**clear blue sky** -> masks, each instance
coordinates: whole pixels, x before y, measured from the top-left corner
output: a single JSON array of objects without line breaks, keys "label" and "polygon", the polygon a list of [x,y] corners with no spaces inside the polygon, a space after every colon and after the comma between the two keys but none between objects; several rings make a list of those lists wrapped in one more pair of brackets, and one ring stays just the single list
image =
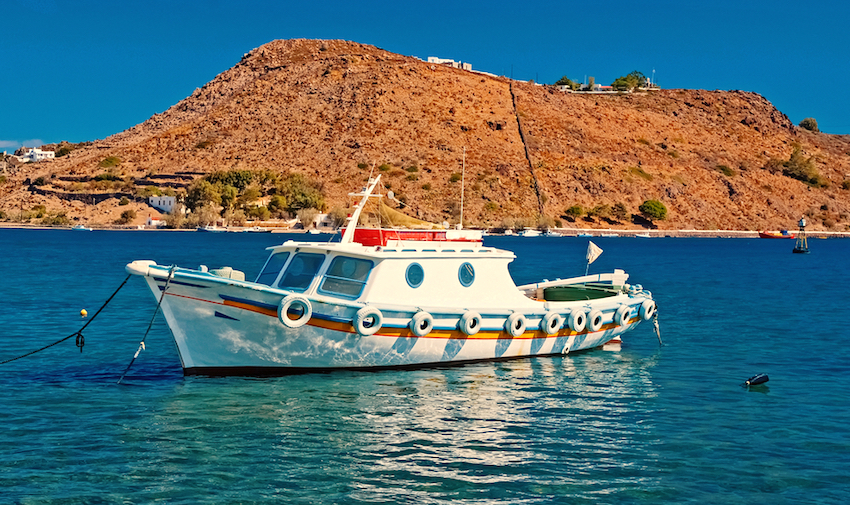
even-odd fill
[{"label": "clear blue sky", "polygon": [[0,150],[63,140],[74,142],[103,138],[139,123],[174,104],[239,61],[243,54],[271,40],[294,38],[342,39],[371,44],[393,52],[420,57],[436,56],[470,62],[476,69],[550,84],[563,75],[579,81],[590,75],[604,85],[633,70],[653,74],[663,88],[738,89],[761,93],[795,123],[814,116],[823,132],[850,134],[850,67],[847,63],[850,46],[850,1],[796,2],[777,0],[690,2],[662,0],[643,2],[631,0],[571,1],[380,1],[162,0],[3,0],[0,6]]}]

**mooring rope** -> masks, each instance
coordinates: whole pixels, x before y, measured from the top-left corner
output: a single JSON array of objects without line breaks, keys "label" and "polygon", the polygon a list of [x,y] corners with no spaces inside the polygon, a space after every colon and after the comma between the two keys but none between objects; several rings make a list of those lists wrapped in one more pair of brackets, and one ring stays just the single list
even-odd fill
[{"label": "mooring rope", "polygon": [[76,332],[69,335],[57,341],[47,345],[41,348],[27,353],[17,357],[0,362],[1,365],[26,357],[32,355],[56,345],[73,337],[76,337],[76,346],[80,348],[80,352],[82,352],[85,342],[85,338],[82,334],[82,332],[100,313],[111,301],[129,280],[130,276],[129,274],[115,291],[87,322]]},{"label": "mooring rope", "polygon": [[120,384],[123,379],[140,353],[145,347],[144,343],[147,336],[152,327],[154,321],[162,303],[169,284],[173,276],[173,274],[176,268],[176,265],[172,265],[169,270],[169,273],[162,291],[162,293],[149,324],[149,325],[141,341],[137,350],[127,367],[118,380],[116,384]]}]

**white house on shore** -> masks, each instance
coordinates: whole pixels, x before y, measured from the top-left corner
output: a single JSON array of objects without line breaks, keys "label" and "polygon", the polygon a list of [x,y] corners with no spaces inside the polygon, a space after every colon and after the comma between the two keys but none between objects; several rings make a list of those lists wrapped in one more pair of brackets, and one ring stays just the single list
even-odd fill
[{"label": "white house on shore", "polygon": [[176,197],[172,196],[150,196],[149,199],[149,204],[153,207],[163,213],[170,213],[174,208],[176,204]]}]

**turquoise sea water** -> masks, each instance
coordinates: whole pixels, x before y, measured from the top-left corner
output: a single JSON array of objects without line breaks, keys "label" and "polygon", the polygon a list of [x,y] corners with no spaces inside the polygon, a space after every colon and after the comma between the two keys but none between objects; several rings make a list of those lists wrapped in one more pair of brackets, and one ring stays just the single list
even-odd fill
[{"label": "turquoise sea water", "polygon": [[[590,272],[622,268],[657,297],[664,347],[660,347],[647,323],[627,335],[619,352],[597,350],[566,356],[411,371],[313,374],[273,378],[184,378],[166,325],[158,316],[143,351],[120,386],[115,383],[132,357],[153,313],[156,301],[134,277],[85,332],[86,344],[81,354],[70,340],[35,355],[0,366],[0,503],[584,503],[842,504],[850,501],[850,353],[846,344],[850,296],[850,240],[810,240],[811,255],[792,255],[792,241],[747,239],[662,239],[594,238],[604,252]],[[92,315],[125,278],[124,264],[136,259],[155,259],[161,264],[232,266],[255,276],[267,254],[262,248],[284,241],[284,235],[0,230],[0,251],[6,260],[0,282],[0,362],[74,333],[81,325],[80,308]],[[492,237],[485,243],[517,252],[511,271],[517,283],[583,274],[587,239]],[[758,372],[771,376],[765,388],[744,389],[740,383]]]}]

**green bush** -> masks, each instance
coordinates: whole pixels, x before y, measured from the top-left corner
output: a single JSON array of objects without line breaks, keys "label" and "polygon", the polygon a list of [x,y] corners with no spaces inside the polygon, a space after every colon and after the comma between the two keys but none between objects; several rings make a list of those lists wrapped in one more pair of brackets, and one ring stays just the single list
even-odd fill
[{"label": "green bush", "polygon": [[113,156],[108,156],[98,163],[99,168],[107,168],[114,167],[120,165],[122,161],[119,157]]},{"label": "green bush", "polygon": [[325,208],[325,199],[321,189],[321,185],[317,182],[312,180],[301,174],[296,174],[287,175],[277,186],[276,193],[286,199],[287,203],[287,211],[294,213],[303,208],[314,208],[320,210]]},{"label": "green bush", "polygon": [[128,224],[136,218],[136,211],[132,209],[129,209],[122,212],[120,218],[116,222],[119,224]]},{"label": "green bush", "polygon": [[642,178],[648,181],[653,181],[653,176],[646,172],[640,167],[629,167],[629,173]]},{"label": "green bush", "polygon": [[[845,190],[850,190],[850,180],[844,180],[842,183],[842,188]],[[1,180],[0,182],[2,182]]]},{"label": "green bush", "polygon": [[825,187],[829,183],[820,175],[815,166],[814,160],[814,156],[806,158],[802,152],[802,148],[797,144],[788,161],[783,164],[783,174],[787,176],[801,181],[813,187]]},{"label": "green bush", "polygon": [[731,177],[736,175],[735,171],[729,167],[725,165],[718,165],[714,168],[720,172],[724,175],[728,177]]},{"label": "green bush", "polygon": [[799,126],[805,129],[809,130],[813,132],[819,132],[817,121],[813,118],[809,117],[802,120],[799,124]]},{"label": "green bush", "polygon": [[566,209],[565,215],[569,217],[576,218],[581,217],[585,212],[581,205],[576,204]]},{"label": "green bush", "polygon": [[383,164],[378,167],[380,171],[389,171],[392,167],[391,165],[387,164]]},{"label": "green bush", "polygon": [[628,209],[627,209],[626,205],[621,202],[617,202],[614,206],[612,210],[613,217],[619,221],[623,221],[627,219],[629,215]]},{"label": "green bush", "polygon": [[364,163],[358,163],[357,167],[360,169],[364,169],[368,168],[368,164]]},{"label": "green bush", "polygon": [[122,178],[111,173],[100,173],[92,179],[95,181],[123,181]]},{"label": "green bush", "polygon": [[450,177],[449,182],[454,183],[460,181],[462,178],[462,174],[460,173],[452,173]]},{"label": "green bush", "polygon": [[42,186],[46,184],[44,177],[37,177],[32,183],[33,186]]},{"label": "green bush", "polygon": [[651,220],[665,220],[667,213],[667,208],[663,203],[657,200],[648,200],[640,205],[639,210],[642,213]]},{"label": "green bush", "polygon": [[422,185],[422,189],[428,191],[432,189],[432,187],[430,183],[426,183]]},{"label": "green bush", "polygon": [[130,202],[128,198],[126,197],[122,197],[119,202],[119,206],[124,206],[129,204]]}]

